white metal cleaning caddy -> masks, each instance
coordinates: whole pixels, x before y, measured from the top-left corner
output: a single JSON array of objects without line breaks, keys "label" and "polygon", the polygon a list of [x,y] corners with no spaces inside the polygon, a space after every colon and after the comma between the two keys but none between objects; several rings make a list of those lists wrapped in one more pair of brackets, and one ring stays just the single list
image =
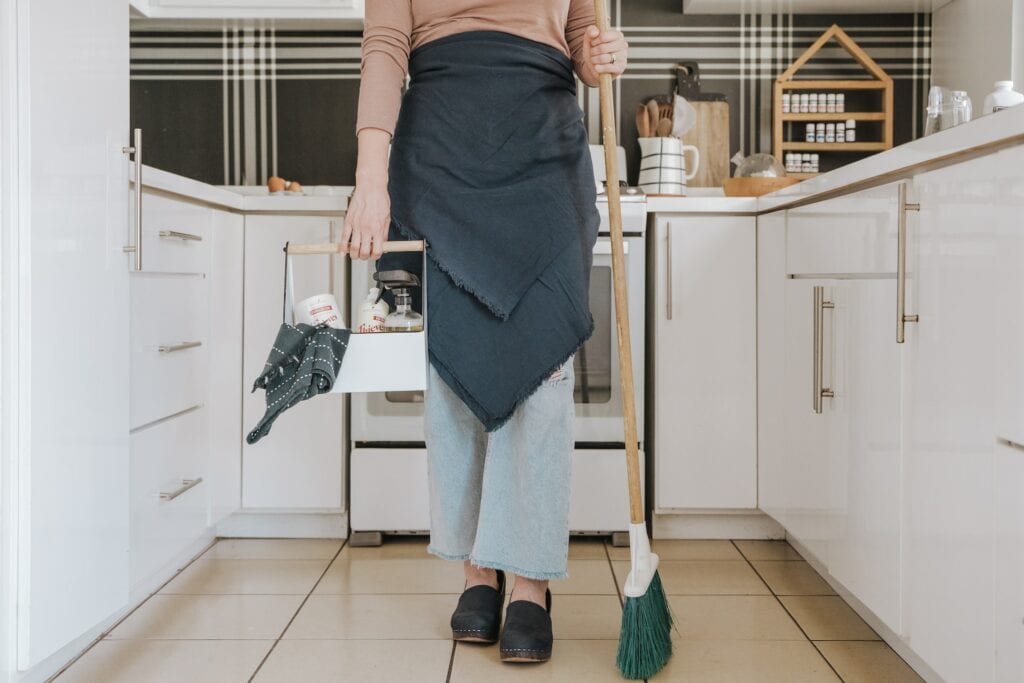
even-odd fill
[{"label": "white metal cleaning caddy", "polygon": [[[418,332],[390,332],[364,333],[352,332],[339,373],[332,388],[332,393],[407,391],[426,390],[427,354],[427,313],[423,304],[423,330]],[[384,252],[423,252],[424,266],[420,282],[424,304],[427,296],[426,267],[426,244],[422,241],[389,241],[384,244]],[[329,243],[313,245],[289,245],[287,252],[289,260],[293,255],[331,255],[343,253],[340,244]],[[293,297],[292,287],[287,287],[286,297]]]}]

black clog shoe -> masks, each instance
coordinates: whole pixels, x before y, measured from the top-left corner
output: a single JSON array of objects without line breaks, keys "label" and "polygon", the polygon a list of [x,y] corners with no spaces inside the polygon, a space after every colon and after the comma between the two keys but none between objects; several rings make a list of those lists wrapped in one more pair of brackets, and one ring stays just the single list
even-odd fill
[{"label": "black clog shoe", "polygon": [[502,608],[505,597],[505,573],[501,570],[497,570],[498,589],[485,585],[479,585],[466,589],[460,597],[456,609],[451,616],[451,626],[454,640],[466,642],[493,643],[498,640],[500,630]]},{"label": "black clog shoe", "polygon": [[546,609],[529,600],[514,600],[507,607],[505,625],[500,637],[500,659],[505,662],[546,662],[551,656],[553,640],[551,615],[550,615],[552,600],[550,589],[545,590]]}]

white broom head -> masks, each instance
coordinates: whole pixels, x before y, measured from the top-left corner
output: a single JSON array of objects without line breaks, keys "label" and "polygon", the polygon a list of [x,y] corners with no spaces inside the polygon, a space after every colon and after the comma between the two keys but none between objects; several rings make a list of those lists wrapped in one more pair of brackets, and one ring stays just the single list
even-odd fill
[{"label": "white broom head", "polygon": [[624,587],[624,593],[626,597],[642,597],[646,592],[657,570],[659,562],[659,556],[651,551],[645,522],[630,525],[629,529],[631,558],[631,569],[626,579]]}]

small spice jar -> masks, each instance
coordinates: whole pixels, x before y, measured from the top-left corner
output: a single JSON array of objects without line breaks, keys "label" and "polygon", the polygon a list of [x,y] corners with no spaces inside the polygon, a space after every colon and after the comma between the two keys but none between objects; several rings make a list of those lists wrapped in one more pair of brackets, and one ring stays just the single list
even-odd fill
[{"label": "small spice jar", "polygon": [[845,94],[841,93],[836,94],[836,113],[841,113],[845,112]]},{"label": "small spice jar", "polygon": [[783,93],[781,103],[782,113],[790,113],[790,107],[791,97],[790,93]]},{"label": "small spice jar", "polygon": [[825,141],[827,143],[836,143],[836,135],[835,124],[830,122],[826,124]]},{"label": "small spice jar", "polygon": [[825,124],[826,123],[820,122],[816,124],[816,129],[815,142],[820,143],[825,142],[826,131]]},{"label": "small spice jar", "polygon": [[826,113],[836,113],[836,93],[828,93],[826,103]]},{"label": "small spice jar", "polygon": [[806,129],[805,142],[815,142],[815,123],[806,123]]},{"label": "small spice jar", "polygon": [[845,138],[846,142],[851,143],[856,141],[856,121],[852,119],[846,121],[845,128]]}]

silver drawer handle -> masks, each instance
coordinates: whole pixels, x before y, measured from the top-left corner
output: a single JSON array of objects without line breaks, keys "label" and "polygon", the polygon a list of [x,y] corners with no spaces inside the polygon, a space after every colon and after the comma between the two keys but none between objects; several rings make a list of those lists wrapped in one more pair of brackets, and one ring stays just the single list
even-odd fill
[{"label": "silver drawer handle", "polygon": [[175,345],[167,345],[169,346],[162,345],[158,347],[158,352],[162,354],[166,354],[202,346],[202,341],[193,341],[191,342],[185,342]]},{"label": "silver drawer handle", "polygon": [[835,307],[833,302],[824,299],[824,286],[814,286],[813,291],[813,360],[812,376],[813,386],[813,413],[822,415],[823,409],[823,398],[834,398],[834,393],[832,389],[823,386],[824,378],[824,339],[824,311]]},{"label": "silver drawer handle", "polygon": [[160,500],[167,501],[173,500],[203,482],[203,477],[193,479],[182,479],[180,487],[174,491],[170,492],[161,492],[159,495]]},{"label": "silver drawer handle", "polygon": [[185,241],[203,241],[203,237],[199,235],[171,230],[162,230],[157,234],[162,238],[179,239]]},{"label": "silver drawer handle", "polygon": [[124,253],[134,253],[134,271],[142,271],[142,161],[142,129],[136,128],[133,132],[133,144],[122,148],[123,153],[133,155],[135,177],[134,182],[134,244],[129,244],[123,248]]},{"label": "silver drawer handle", "polygon": [[907,253],[907,211],[920,211],[921,207],[920,203],[907,203],[907,183],[901,183],[898,189],[899,204],[898,211],[897,298],[897,325],[896,342],[901,345],[905,340],[905,323],[919,323],[919,315],[906,313],[906,291],[907,271],[906,267]]}]

